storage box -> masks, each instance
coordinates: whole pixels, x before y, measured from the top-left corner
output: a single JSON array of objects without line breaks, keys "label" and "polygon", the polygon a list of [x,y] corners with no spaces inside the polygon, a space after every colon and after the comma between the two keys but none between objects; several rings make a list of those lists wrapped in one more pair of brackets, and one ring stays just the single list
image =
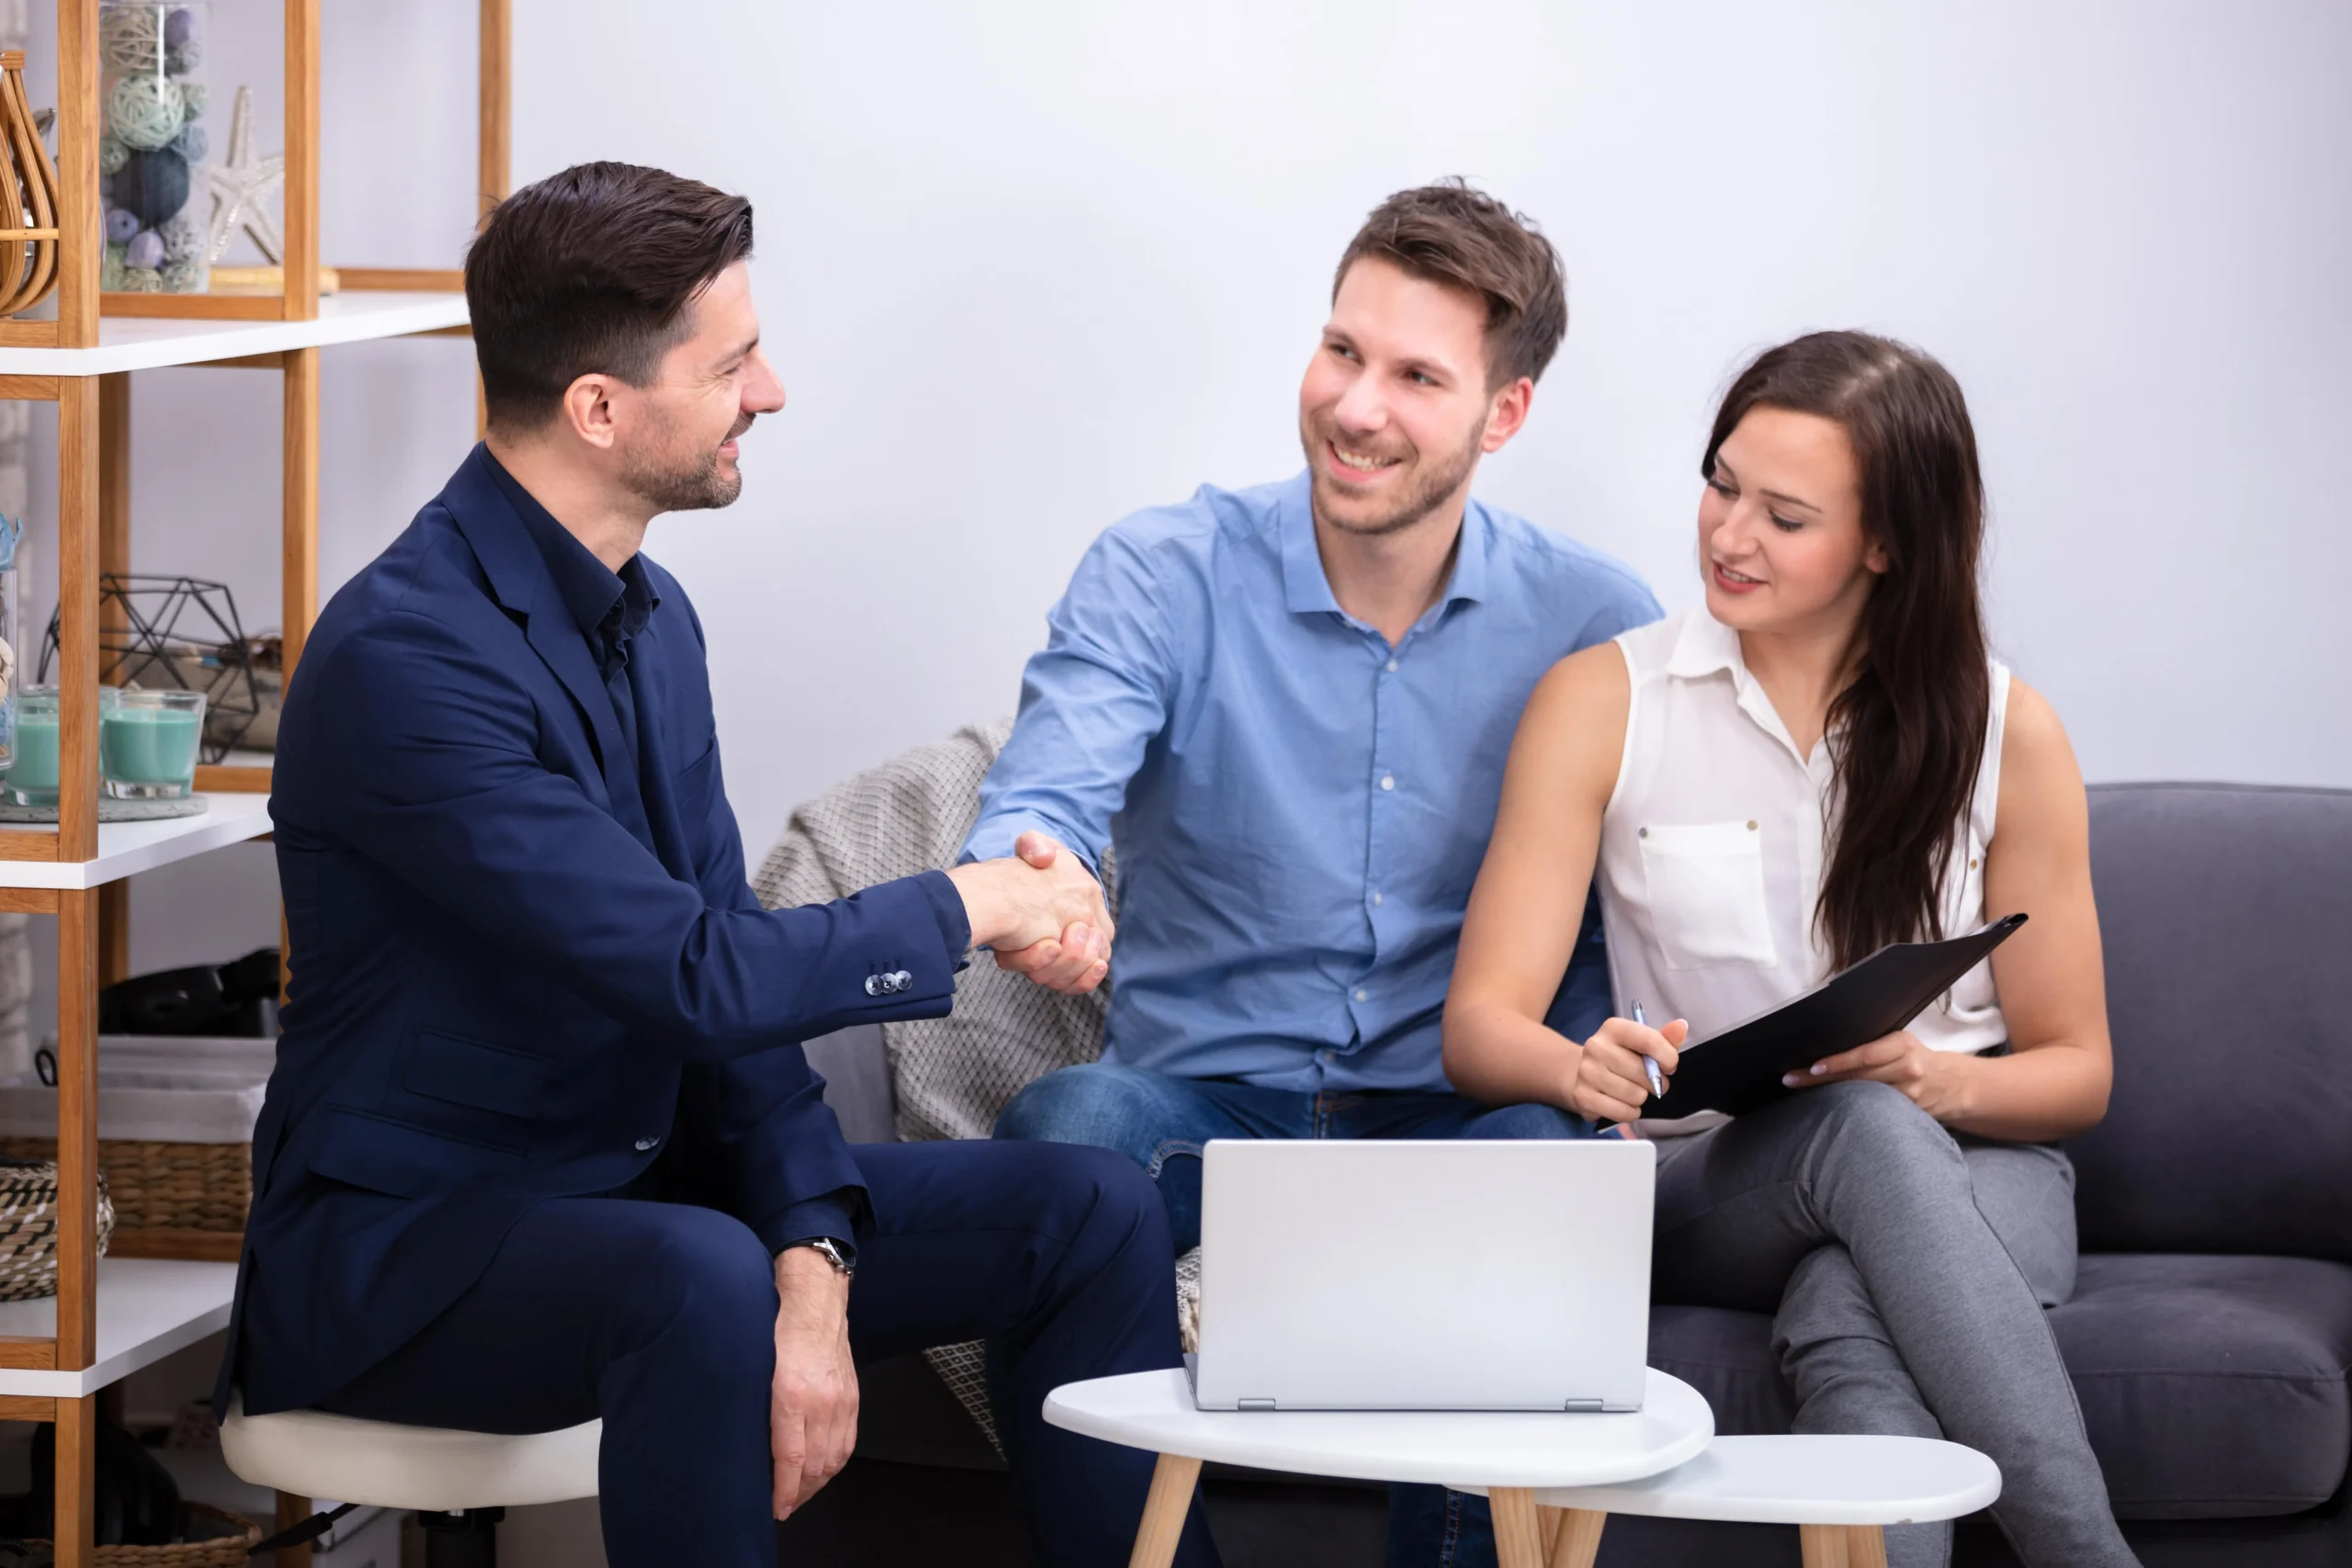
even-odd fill
[{"label": "storage box", "polygon": [[[251,1197],[251,1138],[275,1055],[275,1039],[107,1035],[98,1039],[98,1163],[108,1182],[117,1220],[110,1256],[235,1260]],[[0,1084],[0,1152],[20,1158],[55,1158],[57,1091],[30,1074]]]}]

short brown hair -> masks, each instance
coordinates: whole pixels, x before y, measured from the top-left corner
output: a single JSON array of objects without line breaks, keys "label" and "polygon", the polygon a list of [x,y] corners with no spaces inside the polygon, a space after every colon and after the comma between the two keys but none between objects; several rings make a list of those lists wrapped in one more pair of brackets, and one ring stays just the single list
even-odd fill
[{"label": "short brown hair", "polygon": [[1489,387],[1498,387],[1523,377],[1539,380],[1565,334],[1567,323],[1566,280],[1560,257],[1537,223],[1457,176],[1396,193],[1374,209],[1342,256],[1333,279],[1334,299],[1350,268],[1361,259],[1380,258],[1412,276],[1479,295],[1487,310],[1486,338]]},{"label": "short brown hair", "polygon": [[553,416],[567,388],[581,376],[601,370],[636,387],[652,381],[662,356],[686,330],[688,303],[721,272],[752,250],[752,217],[749,200],[661,170],[611,162],[578,164],[514,193],[490,212],[466,257],[465,286],[489,420],[503,428],[535,429]]}]

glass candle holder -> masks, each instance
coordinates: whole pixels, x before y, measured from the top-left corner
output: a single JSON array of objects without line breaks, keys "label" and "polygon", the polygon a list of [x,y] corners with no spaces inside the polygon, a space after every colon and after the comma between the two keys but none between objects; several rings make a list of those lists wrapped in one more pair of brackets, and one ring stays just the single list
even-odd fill
[{"label": "glass candle holder", "polygon": [[202,293],[209,288],[209,228],[204,217],[205,166],[212,158],[209,93],[202,73],[210,20],[207,5],[142,0],[101,0],[98,27],[101,62],[99,169],[106,244],[101,287],[108,291]]},{"label": "glass candle holder", "polygon": [[15,694],[15,744],[6,782],[0,790],[11,803],[21,806],[54,807],[58,804],[60,771],[60,729],[59,692],[55,686],[21,687]]},{"label": "glass candle holder", "polygon": [[99,741],[102,789],[107,796],[122,799],[178,799],[193,794],[193,781],[202,739],[206,695],[193,690],[102,689]]}]

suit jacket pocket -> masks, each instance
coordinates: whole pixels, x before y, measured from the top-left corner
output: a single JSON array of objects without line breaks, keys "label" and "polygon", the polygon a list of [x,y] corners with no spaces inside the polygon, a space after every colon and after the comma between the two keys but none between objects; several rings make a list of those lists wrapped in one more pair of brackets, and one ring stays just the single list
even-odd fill
[{"label": "suit jacket pocket", "polygon": [[551,1067],[549,1059],[534,1054],[470,1040],[426,1028],[413,1035],[405,1054],[401,1084],[408,1092],[459,1106],[526,1120],[536,1117],[543,1101]]},{"label": "suit jacket pocket", "polygon": [[457,1138],[362,1112],[333,1108],[321,1111],[322,1119],[307,1164],[311,1172],[339,1182],[400,1197],[419,1198],[447,1190],[466,1181],[517,1169],[525,1163],[518,1153]]}]

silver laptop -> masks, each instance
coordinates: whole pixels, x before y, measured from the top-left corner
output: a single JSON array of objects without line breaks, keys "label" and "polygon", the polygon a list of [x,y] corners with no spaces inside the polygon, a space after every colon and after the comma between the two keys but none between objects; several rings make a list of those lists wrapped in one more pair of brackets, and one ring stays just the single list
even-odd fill
[{"label": "silver laptop", "polygon": [[1196,1403],[1201,1409],[1638,1410],[1644,1394],[1656,1152],[1649,1143],[1605,1139],[1525,1142],[1211,1141],[1204,1148],[1200,1342],[1192,1365]]}]

